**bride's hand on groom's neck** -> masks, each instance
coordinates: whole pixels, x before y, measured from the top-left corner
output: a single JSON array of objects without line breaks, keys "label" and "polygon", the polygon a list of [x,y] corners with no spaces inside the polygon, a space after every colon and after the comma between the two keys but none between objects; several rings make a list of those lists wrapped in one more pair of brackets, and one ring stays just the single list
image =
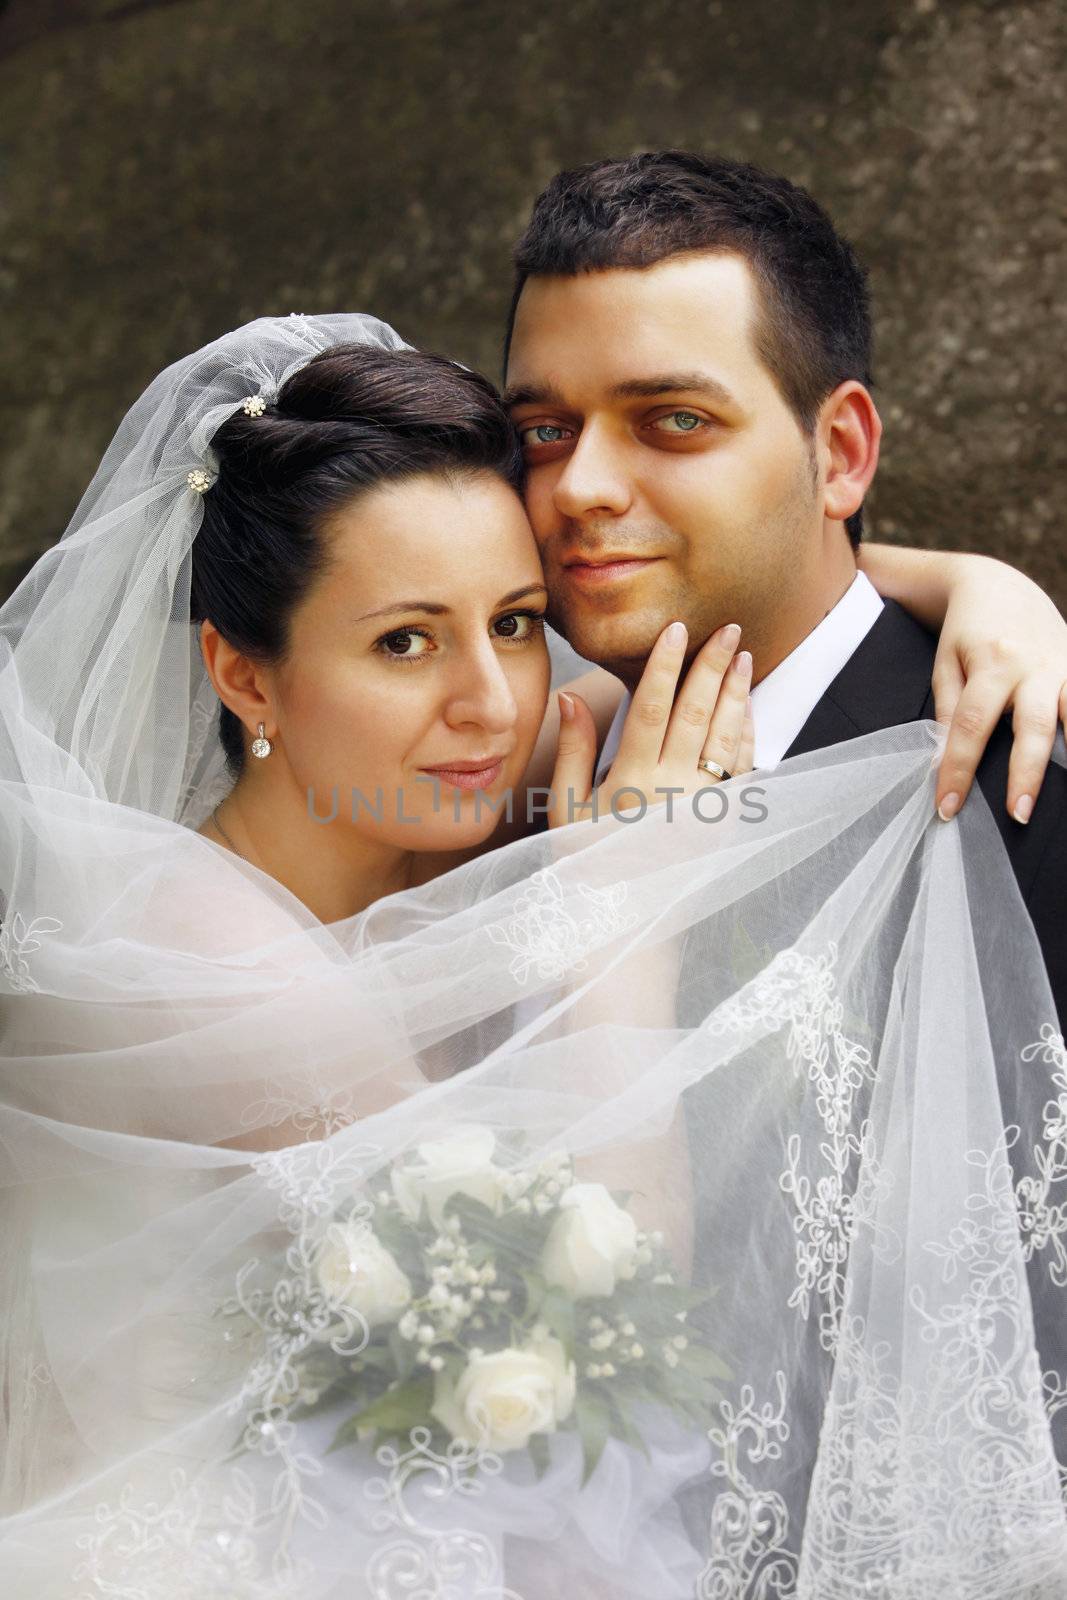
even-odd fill
[{"label": "bride's hand on groom's neck", "polygon": [[749,696],[752,670],[751,653],[739,649],[740,627],[725,625],[703,644],[682,679],[689,638],[684,624],[675,622],[662,632],[649,657],[628,710],[616,756],[602,785],[593,789],[598,740],[593,713],[578,694],[560,693],[561,722],[548,814],[550,829],[617,814],[695,792],[753,767],[754,734]]}]

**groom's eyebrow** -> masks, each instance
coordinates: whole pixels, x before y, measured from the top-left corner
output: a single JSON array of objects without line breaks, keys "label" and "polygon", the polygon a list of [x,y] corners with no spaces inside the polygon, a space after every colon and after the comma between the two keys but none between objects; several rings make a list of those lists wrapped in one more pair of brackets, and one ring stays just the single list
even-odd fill
[{"label": "groom's eyebrow", "polygon": [[506,408],[530,404],[548,405],[562,407],[566,405],[561,392],[551,384],[542,385],[519,385],[506,389],[502,396],[502,404]]},{"label": "groom's eyebrow", "polygon": [[706,372],[688,371],[652,375],[648,378],[628,380],[613,387],[609,392],[611,397],[620,399],[639,398],[655,398],[661,395],[678,392],[703,394],[723,405],[735,406],[739,404],[737,398],[726,386]]},{"label": "groom's eyebrow", "polygon": [[[655,398],[670,393],[700,393],[722,405],[736,407],[740,404],[737,398],[725,385],[708,373],[696,370],[685,372],[671,372],[627,380],[613,386],[608,392],[609,399]],[[567,403],[561,392],[551,384],[517,385],[505,391],[502,400],[506,408],[530,405],[555,406],[566,410]]]},{"label": "groom's eyebrow", "polygon": [[[452,608],[438,602],[414,600],[400,600],[363,614],[354,620],[361,621],[402,612],[418,611],[432,615],[448,614]],[[542,584],[530,584],[522,587],[503,596],[494,609],[498,609],[535,593],[547,593],[546,585]]]}]

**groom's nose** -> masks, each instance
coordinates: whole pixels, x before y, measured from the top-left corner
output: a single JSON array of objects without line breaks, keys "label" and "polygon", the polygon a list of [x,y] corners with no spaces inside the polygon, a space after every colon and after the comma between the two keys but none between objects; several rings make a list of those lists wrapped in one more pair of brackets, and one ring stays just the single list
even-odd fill
[{"label": "groom's nose", "polygon": [[553,498],[557,511],[566,518],[578,520],[588,516],[604,514],[621,515],[629,509],[632,493],[625,469],[624,452],[606,427],[587,421],[554,486]]}]

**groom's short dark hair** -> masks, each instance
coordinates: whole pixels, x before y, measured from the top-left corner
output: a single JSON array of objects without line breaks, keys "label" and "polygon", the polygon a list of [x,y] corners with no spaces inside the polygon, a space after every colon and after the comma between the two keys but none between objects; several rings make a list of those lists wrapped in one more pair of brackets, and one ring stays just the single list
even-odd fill
[{"label": "groom's short dark hair", "polygon": [[[514,250],[515,286],[508,319],[505,356],[510,345],[518,298],[530,276],[569,276],[615,268],[644,268],[683,254],[708,251],[736,253],[747,262],[761,291],[762,313],[754,335],[758,352],[804,431],[811,434],[820,405],[839,384],[851,378],[871,387],[872,333],[866,273],[853,249],[811,195],[787,179],[747,164],[674,149],[594,162],[556,175],[536,200],[529,223]],[[855,544],[861,533],[861,510],[846,521]]]}]

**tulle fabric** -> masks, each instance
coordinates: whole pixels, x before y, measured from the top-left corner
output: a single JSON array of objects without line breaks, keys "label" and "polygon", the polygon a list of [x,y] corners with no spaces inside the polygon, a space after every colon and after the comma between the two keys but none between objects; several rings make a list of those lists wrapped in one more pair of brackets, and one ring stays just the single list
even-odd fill
[{"label": "tulle fabric", "polygon": [[[988,812],[977,795],[950,827],[933,817],[933,726],[891,729],[707,792],[697,813],[689,801],[523,841],[328,927],[267,876],[195,833],[224,781],[213,713],[184,606],[198,505],[186,481],[222,417],[331,340],[397,337],[369,318],[301,319],[256,323],[165,374],[128,418],[71,530],[2,611],[3,1022],[0,1074],[0,1276],[4,1441],[0,1592],[14,1600],[543,1599],[553,1595],[730,1600],[1060,1596],[1067,1560],[1061,1465],[1067,1458],[1067,1063],[1038,946]],[[429,1416],[394,1439],[330,1445],[350,1399],[316,1411],[300,1385],[327,1249],[343,1216],[366,1228],[413,1153],[450,1138],[491,1142],[493,1172],[509,1176],[561,1158],[664,1233],[676,1270],[648,1296],[708,1290],[668,1342],[717,1373],[714,1406],[687,1414],[635,1402],[629,1436],[611,1433],[592,1469],[568,1416],[541,1430],[542,1454],[442,1439]],[[629,1380],[592,1375],[597,1296],[577,1287],[570,1350],[577,1393]]]}]

